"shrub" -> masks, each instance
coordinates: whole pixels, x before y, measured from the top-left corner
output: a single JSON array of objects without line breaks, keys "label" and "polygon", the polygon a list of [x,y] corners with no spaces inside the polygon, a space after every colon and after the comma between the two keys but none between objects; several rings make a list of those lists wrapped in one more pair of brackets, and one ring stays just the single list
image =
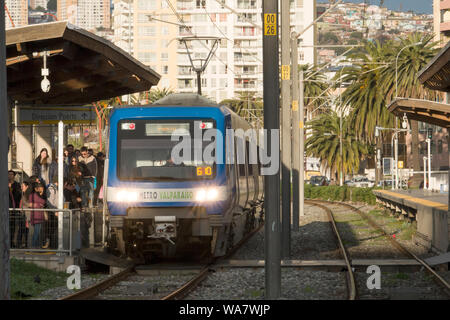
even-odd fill
[{"label": "shrub", "polygon": [[344,186],[313,186],[305,183],[305,198],[326,200],[333,201],[339,201],[343,202],[347,201],[358,202],[366,203],[372,205],[376,203],[376,198],[372,191],[374,188],[360,188]]}]

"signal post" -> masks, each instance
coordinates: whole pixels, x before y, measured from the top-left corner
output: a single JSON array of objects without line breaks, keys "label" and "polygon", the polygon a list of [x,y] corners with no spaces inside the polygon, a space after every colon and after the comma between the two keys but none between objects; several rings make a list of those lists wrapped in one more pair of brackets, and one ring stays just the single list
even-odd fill
[{"label": "signal post", "polygon": [[[276,141],[271,141],[271,133],[274,129],[279,131],[280,124],[279,107],[279,60],[278,55],[279,51],[278,36],[278,0],[263,0],[263,69],[264,91],[263,95],[264,103],[264,128],[266,132],[267,143],[266,148],[271,151],[271,145]],[[280,297],[281,277],[280,226],[280,184],[279,169],[275,174],[264,176],[265,182],[264,186],[265,196],[264,206],[265,214],[265,299],[276,299]]]}]

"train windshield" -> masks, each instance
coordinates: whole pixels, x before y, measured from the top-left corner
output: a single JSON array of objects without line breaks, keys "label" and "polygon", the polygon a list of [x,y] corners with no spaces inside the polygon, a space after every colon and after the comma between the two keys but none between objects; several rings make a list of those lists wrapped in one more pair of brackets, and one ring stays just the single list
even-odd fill
[{"label": "train windshield", "polygon": [[[207,119],[191,120],[187,119],[173,120],[150,120],[132,119],[128,120],[120,120],[118,128],[118,179],[129,180],[168,181],[173,180],[202,180],[215,178],[216,168],[215,162],[206,160],[201,157],[194,158],[194,154],[203,154],[205,148],[211,149],[211,144],[215,144],[215,141],[198,141],[194,144],[194,137],[201,137],[205,129],[214,129],[216,125],[214,119]],[[176,145],[176,154],[184,159],[181,163],[173,156],[172,151]],[[172,141],[172,134],[178,135],[178,140]],[[182,149],[180,142],[185,141]],[[216,155],[213,150],[212,155]]]}]

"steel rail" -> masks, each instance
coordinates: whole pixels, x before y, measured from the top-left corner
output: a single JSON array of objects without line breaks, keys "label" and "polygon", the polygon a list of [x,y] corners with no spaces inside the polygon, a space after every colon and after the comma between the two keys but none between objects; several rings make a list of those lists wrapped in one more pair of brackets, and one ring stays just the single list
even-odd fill
[{"label": "steel rail", "polygon": [[339,244],[339,248],[346,264],[347,272],[346,274],[347,282],[348,300],[356,300],[357,296],[357,293],[355,277],[353,272],[353,268],[352,268],[350,259],[345,247],[341,238],[336,224],[334,218],[332,211],[327,207],[323,205],[316,203],[315,200],[305,200],[305,204],[310,204],[318,207],[324,210],[327,214],[331,225]]},{"label": "steel rail", "polygon": [[370,225],[377,230],[379,230],[391,243],[395,247],[406,255],[414,259],[420,263],[434,278],[437,283],[443,287],[445,293],[450,297],[450,284],[435,271],[430,265],[410,251],[400,243],[391,236],[380,226],[371,218],[359,209],[349,204],[341,202],[330,201],[320,200],[313,200],[315,201],[332,204],[340,205],[346,207],[359,214],[362,218],[366,219],[369,224]]},{"label": "steel rail", "polygon": [[215,263],[221,260],[227,259],[230,257],[244,244],[265,225],[262,223],[252,231],[245,236],[224,256],[215,259],[202,269],[199,274],[194,277],[186,283],[183,286],[162,298],[161,300],[180,300],[187,296],[190,292],[194,290],[200,283],[206,279],[212,269],[211,268]]},{"label": "steel rail", "polygon": [[57,300],[87,300],[92,298],[96,296],[105,290],[113,286],[117,283],[125,279],[133,273],[134,273],[134,265],[133,265],[115,275],[111,276],[104,280],[90,287],[81,290],[77,292],[59,299]]},{"label": "steel rail", "polygon": [[[211,269],[210,268],[213,264],[219,260],[228,258],[234,254],[239,248],[264,226],[264,223],[261,224],[241,239],[225,256],[214,259],[210,262],[193,278],[186,283],[181,287],[169,294],[163,297],[161,300],[178,300],[183,298],[199,285],[208,275]],[[57,300],[87,300],[92,298],[121,281],[122,281],[135,272],[135,264],[115,275],[111,276],[104,280],[94,285],[59,299]]]}]

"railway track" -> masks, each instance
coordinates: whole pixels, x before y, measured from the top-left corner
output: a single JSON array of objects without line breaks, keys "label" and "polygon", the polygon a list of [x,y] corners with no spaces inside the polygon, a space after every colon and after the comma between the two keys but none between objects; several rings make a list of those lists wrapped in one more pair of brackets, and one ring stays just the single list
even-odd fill
[{"label": "railway track", "polygon": [[[385,237],[392,245],[406,256],[416,261],[432,276],[434,281],[440,286],[448,297],[450,297],[450,284],[442,277],[427,263],[405,247],[401,243],[396,240],[389,234],[379,225],[370,217],[359,209],[349,204],[340,202],[336,202],[320,200],[305,200],[305,204],[306,203],[317,206],[323,208],[330,217],[332,210],[325,205],[335,205],[344,207],[358,214],[362,218],[374,229]],[[335,227],[335,223],[333,223],[333,229],[336,230]]]},{"label": "railway track", "polygon": [[[203,281],[207,278],[212,269],[211,269],[216,262],[227,259],[231,256],[256,233],[265,225],[262,223],[248,234],[227,253],[224,257],[216,258],[195,270],[191,270],[194,276],[188,275],[189,280],[185,281],[180,285],[173,284],[170,286],[176,286],[176,289],[172,290],[168,293],[162,293],[156,288],[152,288],[154,292],[150,295],[140,294],[125,296],[123,294],[111,295],[110,298],[117,299],[122,299],[126,298],[136,300],[148,300],[156,298],[162,300],[178,300],[182,299],[186,296],[193,290]],[[102,299],[101,294],[127,280],[128,287],[137,286],[148,289],[148,285],[142,284],[151,280],[151,277],[140,276],[136,270],[136,266],[134,265],[90,287],[86,288],[67,296],[61,298],[58,300],[77,300]],[[152,273],[165,273],[167,270],[163,268],[159,269],[153,268]],[[168,277],[171,281],[171,276],[178,271],[171,271]]]},{"label": "railway track", "polygon": [[333,213],[331,209],[315,201],[305,200],[305,204],[308,204],[316,206],[322,209],[326,212],[333,231],[338,243],[339,249],[343,258],[345,262],[346,268],[347,292],[347,296],[348,300],[353,300],[357,299],[357,290],[354,272],[353,273],[354,268],[352,267],[350,258],[341,237],[334,218]]}]

